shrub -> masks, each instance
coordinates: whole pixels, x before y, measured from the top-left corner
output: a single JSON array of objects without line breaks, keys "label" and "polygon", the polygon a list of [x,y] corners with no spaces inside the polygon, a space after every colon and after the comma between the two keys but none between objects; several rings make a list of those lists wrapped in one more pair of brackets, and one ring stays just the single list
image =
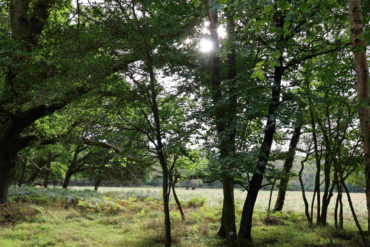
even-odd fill
[{"label": "shrub", "polygon": [[197,196],[195,196],[189,199],[189,200],[185,202],[185,207],[194,208],[198,208],[204,206],[207,200],[208,199],[203,197]]}]

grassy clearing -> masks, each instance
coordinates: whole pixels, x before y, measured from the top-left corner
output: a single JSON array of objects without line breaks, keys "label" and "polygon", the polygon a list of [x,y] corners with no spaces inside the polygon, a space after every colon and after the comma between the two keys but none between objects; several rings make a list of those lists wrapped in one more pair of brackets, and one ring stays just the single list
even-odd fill
[{"label": "grassy clearing", "polygon": [[[0,209],[0,246],[4,247],[31,246],[130,246],[163,246],[164,241],[163,218],[160,188],[102,188],[101,193],[96,193],[88,190],[34,189],[23,189],[11,197],[11,203],[8,207]],[[336,231],[333,227],[317,228],[309,228],[302,213],[301,198],[299,192],[289,192],[285,212],[272,215],[266,222],[267,192],[262,192],[258,200],[254,222],[253,233],[255,246],[358,246],[359,239],[348,211],[345,211],[345,231]],[[183,201],[186,218],[185,222],[182,221],[174,203],[171,203],[174,246],[195,246],[193,247],[223,246],[222,241],[214,237],[218,229],[221,212],[220,202],[222,194],[221,189],[198,189],[194,191],[179,189],[178,193]],[[361,221],[365,223],[366,208],[364,194],[352,194]],[[237,220],[239,221],[244,194],[236,189],[237,207]]]}]

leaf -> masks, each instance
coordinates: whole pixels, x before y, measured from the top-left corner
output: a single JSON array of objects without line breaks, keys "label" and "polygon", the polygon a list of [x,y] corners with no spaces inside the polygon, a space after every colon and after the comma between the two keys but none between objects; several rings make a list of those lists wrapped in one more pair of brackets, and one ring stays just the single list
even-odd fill
[{"label": "leaf", "polygon": [[194,0],[193,3],[194,1],[194,5],[197,9],[201,4],[201,1],[199,0]]},{"label": "leaf", "polygon": [[290,5],[287,1],[283,0],[285,1],[280,1],[279,3],[279,7],[280,7],[282,11],[288,10],[290,7]]}]

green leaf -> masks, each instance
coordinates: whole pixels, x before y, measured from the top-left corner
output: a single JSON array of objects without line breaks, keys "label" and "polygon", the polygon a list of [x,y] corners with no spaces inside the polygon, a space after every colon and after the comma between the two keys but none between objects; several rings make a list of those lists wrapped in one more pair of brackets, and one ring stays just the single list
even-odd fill
[{"label": "green leaf", "polygon": [[280,7],[282,11],[284,11],[290,8],[290,5],[287,1],[283,0],[285,1],[280,1],[279,3],[279,7]]}]

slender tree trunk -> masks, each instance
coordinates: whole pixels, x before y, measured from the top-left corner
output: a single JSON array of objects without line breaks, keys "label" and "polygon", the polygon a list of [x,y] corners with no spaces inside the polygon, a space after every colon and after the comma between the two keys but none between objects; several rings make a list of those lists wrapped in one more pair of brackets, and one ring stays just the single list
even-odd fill
[{"label": "slender tree trunk", "polygon": [[163,178],[162,179],[162,187],[164,208],[165,220],[165,231],[166,241],[165,246],[170,247],[172,243],[171,234],[171,224],[170,217],[169,198],[170,191],[169,180],[169,176],[168,163],[164,151],[164,146],[162,140],[162,135],[161,122],[159,114],[159,109],[157,101],[157,93],[155,88],[156,80],[151,54],[148,49],[147,54],[147,59],[146,63],[148,72],[150,77],[151,109],[154,118],[154,122],[156,145],[156,151],[158,159],[162,169]]},{"label": "slender tree trunk", "polygon": [[341,189],[339,201],[339,226],[340,229],[343,229],[343,202],[342,189]]},{"label": "slender tree trunk", "polygon": [[268,206],[267,213],[268,215],[267,214],[268,219],[270,217],[271,207],[272,196],[276,181],[275,179],[271,187],[270,192]]},{"label": "slender tree trunk", "polygon": [[19,187],[23,185],[25,181],[25,176],[27,164],[27,160],[23,161],[21,161],[22,165],[22,169],[20,179],[19,177],[18,185]]},{"label": "slender tree trunk", "polygon": [[314,117],[312,106],[310,104],[310,115],[311,121],[312,133],[314,144],[314,148],[316,164],[316,169],[315,182],[314,191],[317,195],[317,213],[316,217],[318,223],[320,220],[321,205],[320,188],[320,183],[321,163],[321,155],[319,155],[318,144],[318,142],[316,134],[316,123]]},{"label": "slender tree trunk", "polygon": [[51,170],[51,161],[49,161],[47,167],[45,174],[45,177],[43,183],[44,188],[47,188],[48,187],[49,181]]},{"label": "slender tree trunk", "polygon": [[175,189],[175,183],[171,183],[172,191],[173,191],[173,195],[179,211],[182,219],[184,222],[185,218],[185,217],[181,203],[177,196]]},{"label": "slender tree trunk", "polygon": [[302,194],[303,199],[305,207],[305,214],[309,224],[312,225],[312,217],[310,216],[309,209],[309,205],[306,196],[305,189],[302,177],[303,172],[304,168],[304,164],[307,160],[309,155],[307,155],[305,160],[301,161],[301,168],[298,175],[299,180],[301,188]]},{"label": "slender tree trunk", "polygon": [[293,163],[295,155],[296,148],[298,144],[301,132],[302,122],[301,120],[297,120],[296,126],[294,129],[293,135],[291,139],[288,152],[288,156],[285,161],[284,165],[283,172],[284,177],[280,180],[278,195],[274,209],[274,211],[281,211],[283,208],[286,193],[289,180],[290,177],[289,174],[293,165]]},{"label": "slender tree trunk", "polygon": [[[274,77],[274,82],[272,90],[271,102],[269,108],[268,115],[266,116],[267,120],[266,126],[264,132],[264,137],[259,153],[257,165],[257,172],[253,175],[251,179],[247,196],[246,200],[243,207],[242,215],[239,232],[240,243],[246,242],[250,242],[252,239],[251,235],[252,221],[253,212],[258,193],[261,187],[265,170],[269,157],[273,140],[273,138],[276,128],[276,112],[278,108],[281,88],[281,82],[282,76],[284,72],[284,68],[279,66],[275,68]],[[280,64],[282,64],[282,56],[280,59]]]},{"label": "slender tree trunk", "polygon": [[347,187],[344,182],[343,184],[342,184],[345,191],[346,192],[349,204],[352,214],[354,220],[357,228],[363,241],[364,245],[364,247],[368,246],[365,238],[364,233],[356,215],[351,198]]},{"label": "slender tree trunk", "polygon": [[327,211],[330,201],[332,195],[332,191],[333,190],[329,191],[330,187],[330,163],[328,159],[328,157],[327,156],[325,162],[324,167],[325,181],[324,192],[323,196],[321,212],[319,221],[316,223],[319,225],[323,225],[324,227],[327,223]]},{"label": "slender tree trunk", "polygon": [[314,207],[316,192],[316,191],[315,189],[312,197],[311,206],[311,213],[310,211],[311,217],[310,215],[311,219],[311,224],[313,224],[313,219]]},{"label": "slender tree trunk", "polygon": [[169,198],[169,189],[168,182],[168,171],[166,168],[162,168],[163,170],[162,188],[163,194],[164,209],[165,219],[165,225],[166,243],[166,247],[170,247],[172,242],[171,235],[171,226],[170,217]]},{"label": "slender tree trunk", "polygon": [[362,136],[365,159],[366,198],[367,202],[368,218],[368,232],[370,235],[370,109],[368,108],[369,102],[367,101],[370,97],[370,93],[368,79],[369,81],[369,71],[367,61],[365,40],[364,38],[363,21],[361,4],[361,0],[349,0],[349,14],[351,34],[351,39],[357,76],[357,88],[358,100],[362,105],[359,111],[361,131]]}]

